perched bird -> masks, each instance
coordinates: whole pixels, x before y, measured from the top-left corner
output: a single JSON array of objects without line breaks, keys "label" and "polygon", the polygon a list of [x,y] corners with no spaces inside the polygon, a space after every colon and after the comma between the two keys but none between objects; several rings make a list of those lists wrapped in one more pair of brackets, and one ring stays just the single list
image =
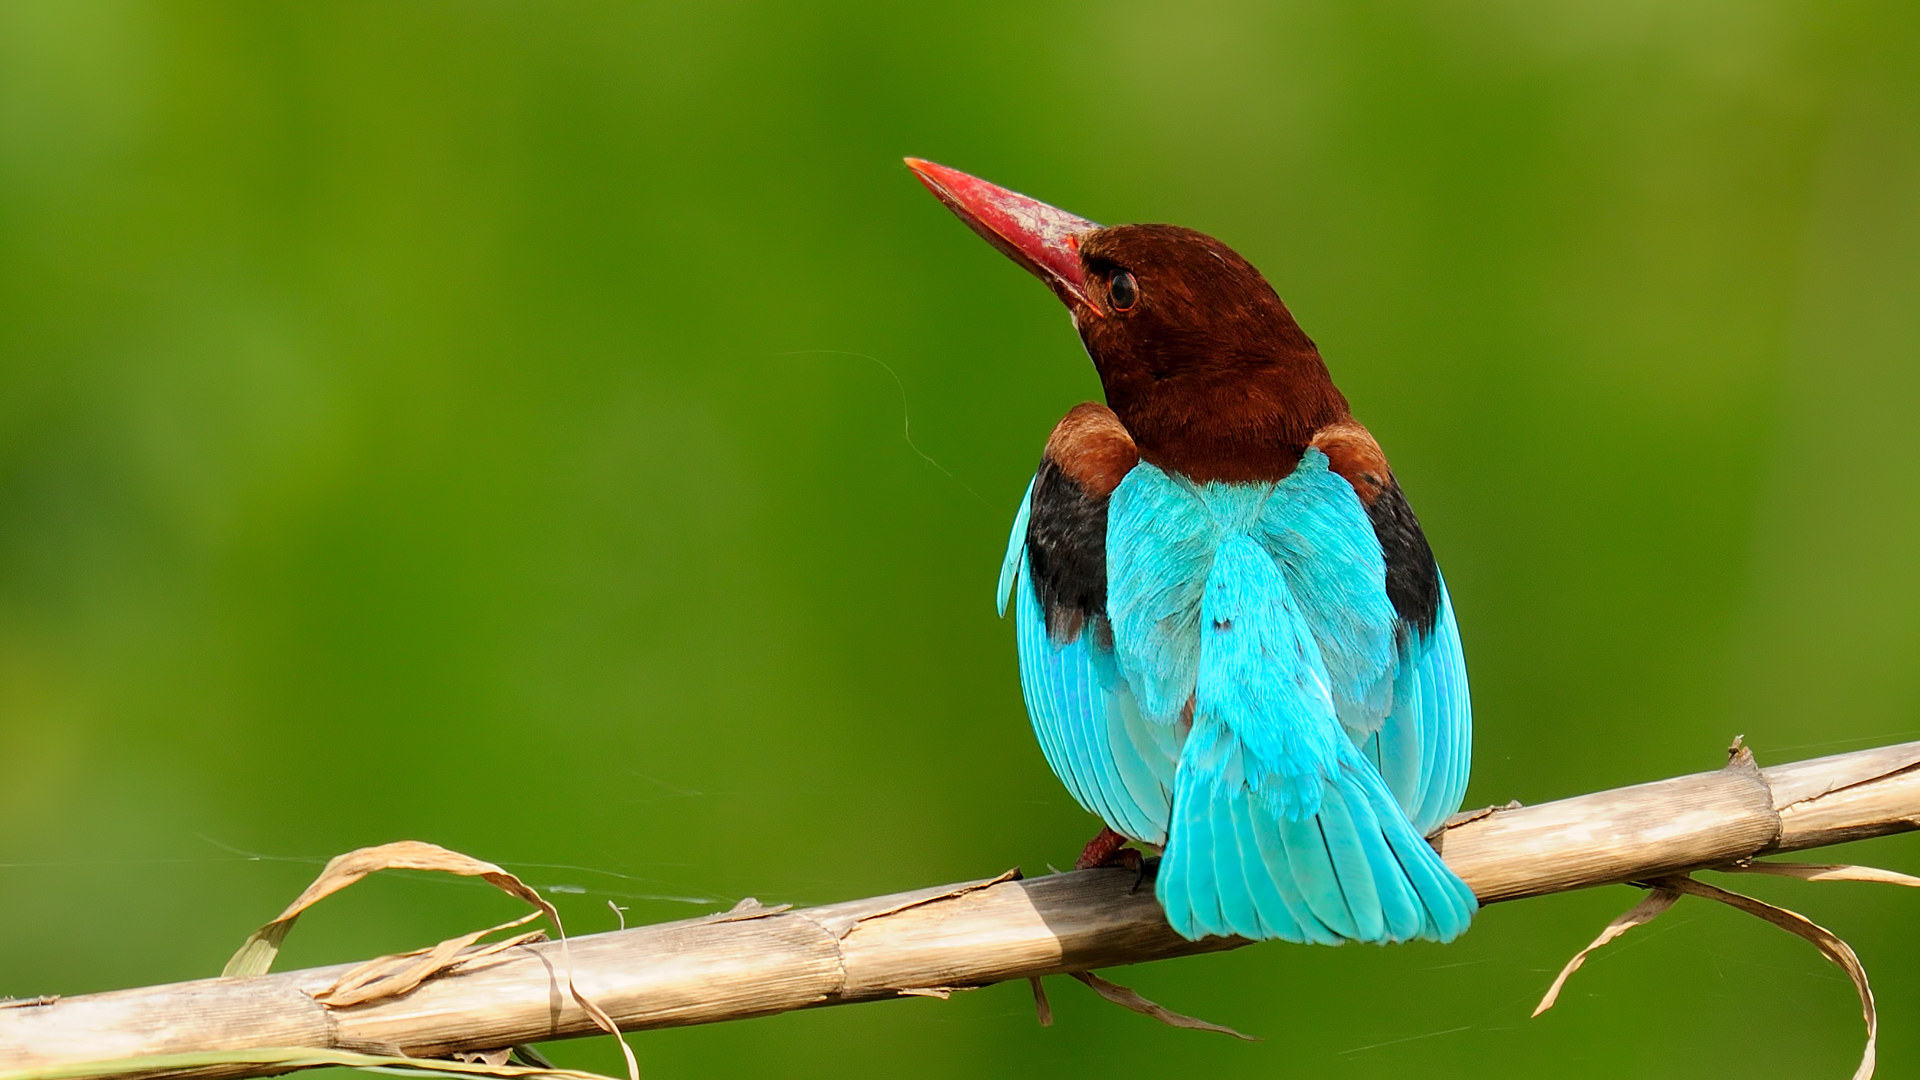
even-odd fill
[{"label": "perched bird", "polygon": [[1465,668],[1452,605],[1428,543],[1377,442],[1352,416],[1315,346],[1259,271],[1221,242],[1188,228],[1151,224],[1105,227],[948,167],[907,158],[919,180],[982,238],[1044,281],[1065,304],[1101,380],[1107,402],[1076,405],[1055,427],[1015,520],[998,588],[1002,615],[1013,598],[1025,704],[1046,759],[1076,800],[1107,824],[1082,855],[1080,866],[1114,863],[1128,839],[1162,851],[1154,889],[1172,927],[1190,940],[1213,934],[1304,942],[1451,940],[1466,929],[1478,903],[1423,838],[1460,806],[1468,776],[1471,723]]}]

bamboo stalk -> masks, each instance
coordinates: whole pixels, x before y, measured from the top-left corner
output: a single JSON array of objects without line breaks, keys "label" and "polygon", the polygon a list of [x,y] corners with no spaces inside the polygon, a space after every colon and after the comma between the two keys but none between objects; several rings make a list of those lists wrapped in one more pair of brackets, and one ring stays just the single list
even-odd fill
[{"label": "bamboo stalk", "polygon": [[[1130,870],[1093,870],[1022,880],[990,879],[799,910],[756,909],[572,939],[570,950],[575,983],[625,1030],[709,1023],[805,1008],[900,997],[1241,947],[1238,939],[1183,940],[1169,929],[1149,888],[1137,890]],[[1457,818],[1433,842],[1485,904],[1652,877],[1920,828],[1920,741],[1764,769],[1737,746],[1726,768],[1529,807],[1486,811]],[[313,999],[352,964],[247,978],[216,979],[95,994],[0,1010],[0,1080],[12,1073],[139,1056],[283,1047],[437,1056],[596,1033],[594,1023],[565,989],[562,946],[553,942],[511,948],[484,966],[434,978],[407,994],[347,1008],[328,1008]],[[169,1074],[219,1077],[266,1075],[275,1066],[241,1064]]]}]

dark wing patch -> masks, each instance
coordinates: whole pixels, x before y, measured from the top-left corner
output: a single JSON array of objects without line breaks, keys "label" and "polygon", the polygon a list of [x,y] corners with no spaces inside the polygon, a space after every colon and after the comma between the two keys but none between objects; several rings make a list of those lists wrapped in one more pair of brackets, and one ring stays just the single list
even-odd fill
[{"label": "dark wing patch", "polygon": [[1315,434],[1312,444],[1328,456],[1330,467],[1353,486],[1367,512],[1385,559],[1387,595],[1403,625],[1416,631],[1422,640],[1431,634],[1436,624],[1441,594],[1439,572],[1427,539],[1376,441],[1361,424],[1349,418],[1327,426]]},{"label": "dark wing patch", "polygon": [[1085,402],[1071,410],[1054,429],[1037,472],[1030,506],[1027,545],[1032,584],[1046,621],[1049,636],[1061,645],[1076,640],[1090,621],[1097,627],[1105,627],[1107,579],[1106,540],[1109,495],[1139,458],[1132,440],[1110,409]]},{"label": "dark wing patch", "polygon": [[1435,626],[1440,600],[1440,580],[1436,561],[1426,538],[1396,479],[1389,474],[1385,488],[1365,507],[1385,557],[1387,595],[1401,621],[1416,631],[1422,640],[1430,636]]},{"label": "dark wing patch", "polygon": [[1048,633],[1055,642],[1063,644],[1077,640],[1088,618],[1104,616],[1106,601],[1106,552],[1107,502],[1094,499],[1051,458],[1043,458],[1035,481],[1028,527],[1027,547],[1032,583],[1045,617]]}]

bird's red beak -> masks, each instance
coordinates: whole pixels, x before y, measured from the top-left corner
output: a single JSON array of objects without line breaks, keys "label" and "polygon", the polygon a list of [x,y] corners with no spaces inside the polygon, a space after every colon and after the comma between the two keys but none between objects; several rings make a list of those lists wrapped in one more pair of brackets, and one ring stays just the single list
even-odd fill
[{"label": "bird's red beak", "polygon": [[948,167],[911,157],[904,160],[924,185],[977,234],[1045,282],[1070,308],[1100,314],[1100,309],[1088,300],[1078,246],[1080,238],[1101,226],[1047,204]]}]

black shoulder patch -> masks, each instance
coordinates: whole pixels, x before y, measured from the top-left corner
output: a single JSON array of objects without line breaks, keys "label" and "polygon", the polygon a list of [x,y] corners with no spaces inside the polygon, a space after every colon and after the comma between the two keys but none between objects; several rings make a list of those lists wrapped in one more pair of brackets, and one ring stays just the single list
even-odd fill
[{"label": "black shoulder patch", "polygon": [[1027,551],[1032,583],[1051,638],[1062,645],[1076,640],[1090,621],[1103,625],[1106,615],[1107,574],[1106,539],[1109,506],[1106,498],[1096,498],[1049,457],[1043,457],[1034,483],[1027,533]]},{"label": "black shoulder patch", "polygon": [[1438,568],[1428,542],[1396,479],[1389,477],[1386,487],[1365,507],[1385,557],[1386,589],[1389,599],[1402,622],[1424,637],[1431,633],[1437,621],[1440,592]]}]

